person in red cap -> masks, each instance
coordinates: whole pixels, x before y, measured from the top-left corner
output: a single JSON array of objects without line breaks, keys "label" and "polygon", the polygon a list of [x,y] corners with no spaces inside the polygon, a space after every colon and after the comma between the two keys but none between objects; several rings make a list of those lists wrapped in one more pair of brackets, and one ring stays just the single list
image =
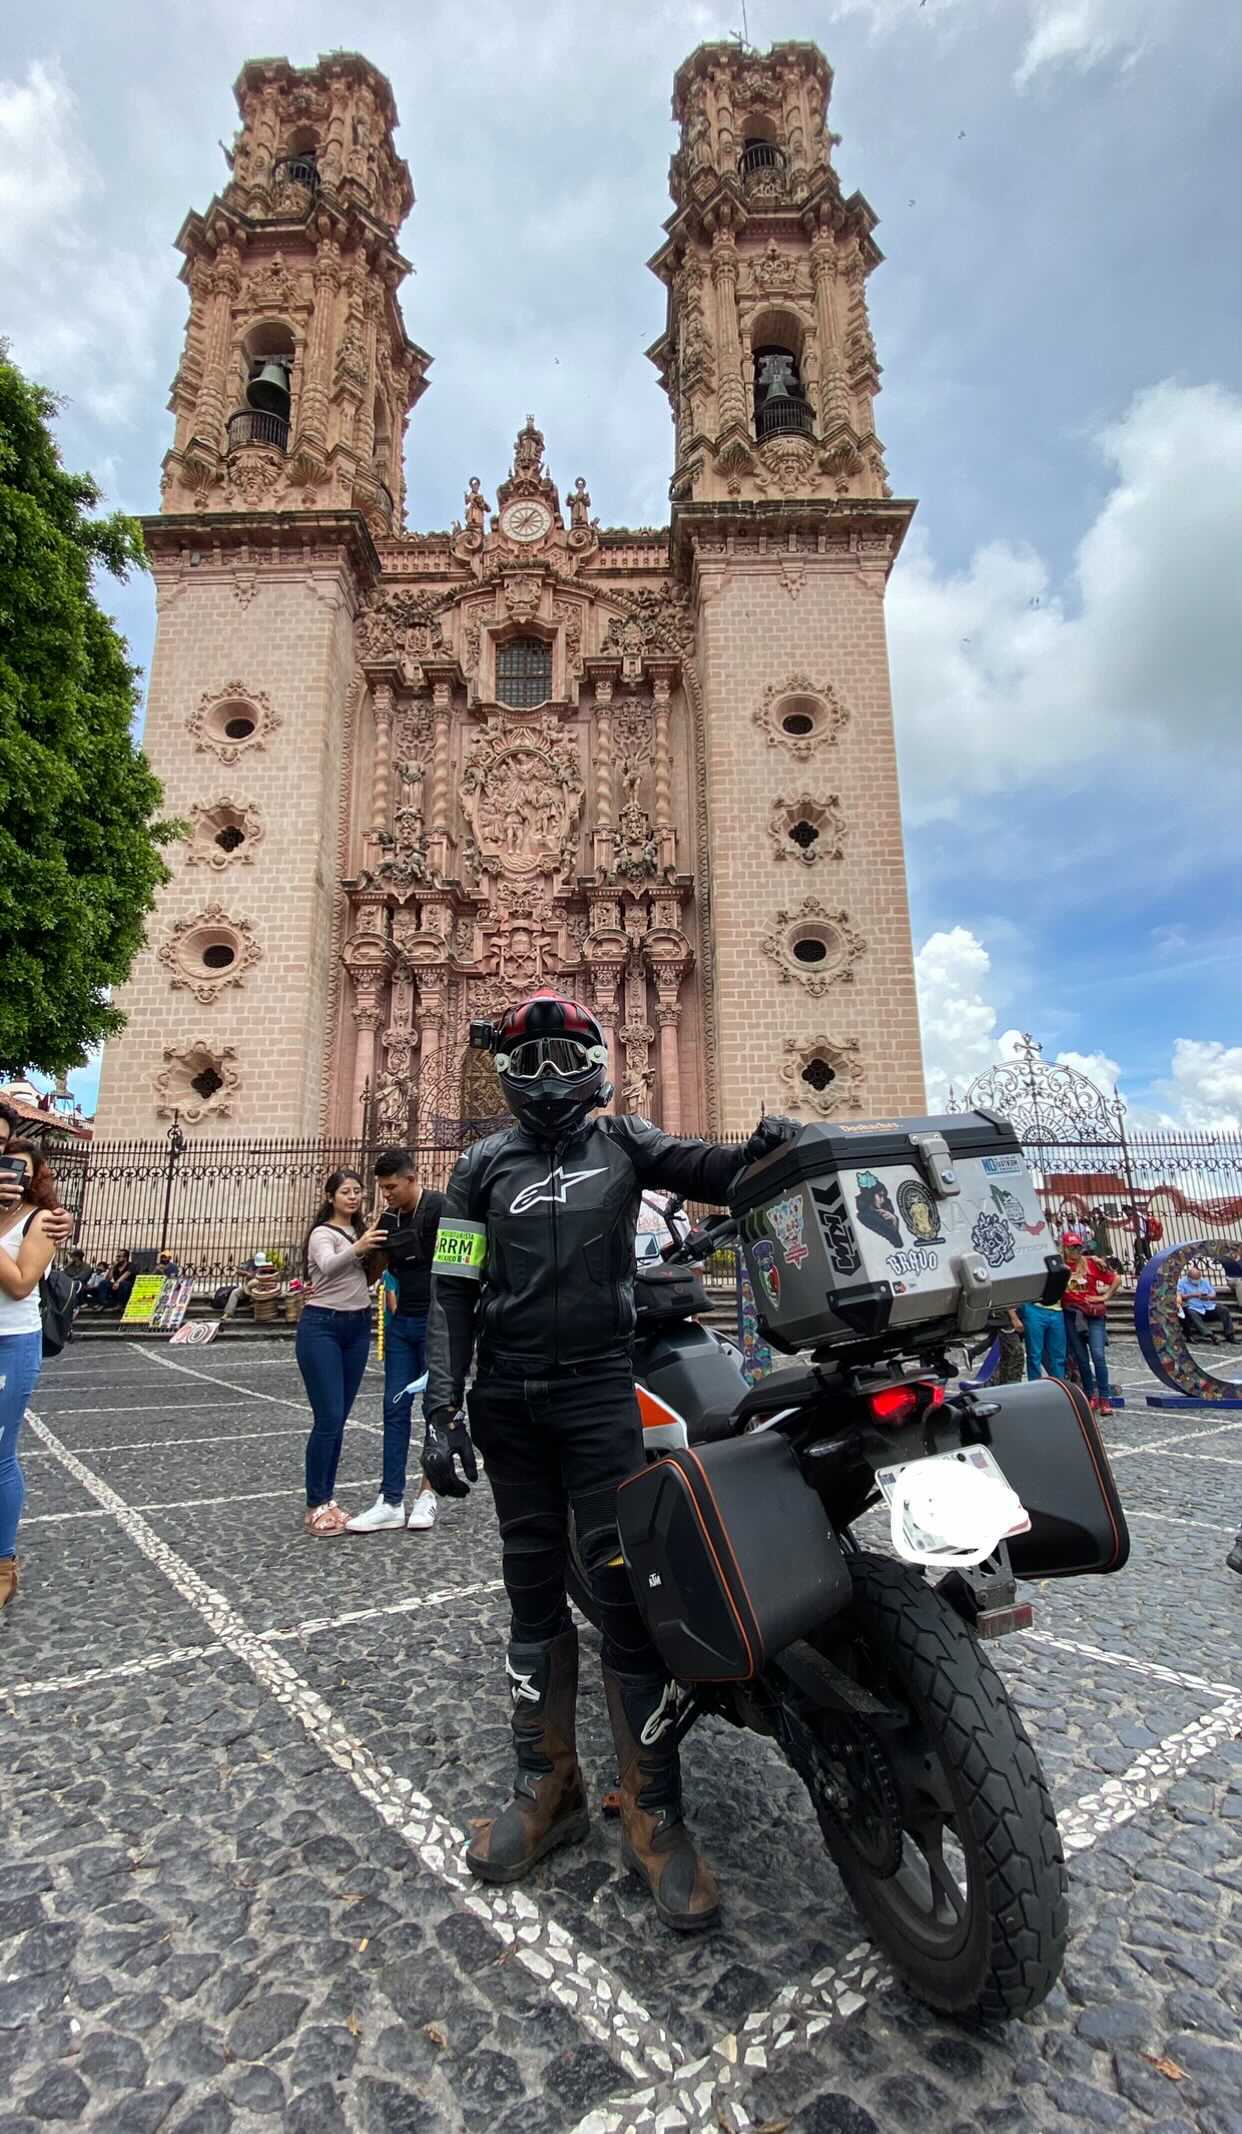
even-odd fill
[{"label": "person in red cap", "polygon": [[1071,1271],[1062,1301],[1069,1351],[1093,1410],[1104,1415],[1111,1414],[1111,1388],[1106,1354],[1107,1304],[1122,1277],[1105,1263],[1085,1251],[1083,1234],[1069,1229],[1061,1238],[1062,1254]]},{"label": "person in red cap", "polygon": [[[437,1235],[429,1322],[423,1472],[441,1495],[464,1496],[479,1476],[471,1438],[482,1452],[499,1525],[512,1630],[506,1661],[517,1772],[512,1801],[474,1836],[465,1857],[471,1873],[488,1884],[516,1883],[553,1849],[586,1835],[589,1810],[574,1739],[579,1650],[565,1595],[569,1513],[602,1626],[604,1683],[619,1767],[623,1856],[649,1887],[661,1920],[682,1932],[711,1926],[720,1913],[716,1886],[683,1821],[676,1725],[677,1689],[655,1650],[630,1589],[617,1532],[616,1486],[643,1465],[642,1435],[633,1377],[635,1233],[644,1187],[720,1204],[738,1170],[800,1131],[795,1122],[765,1118],[743,1147],[669,1136],[638,1116],[590,1116],[611,1099],[605,1036],[594,1016],[574,1002],[545,991],[507,1010],[497,1025],[473,1025],[471,1043],[492,1053],[513,1126],[470,1147],[453,1170]],[[477,1344],[477,1373],[468,1400],[469,1429],[459,1413]]]}]

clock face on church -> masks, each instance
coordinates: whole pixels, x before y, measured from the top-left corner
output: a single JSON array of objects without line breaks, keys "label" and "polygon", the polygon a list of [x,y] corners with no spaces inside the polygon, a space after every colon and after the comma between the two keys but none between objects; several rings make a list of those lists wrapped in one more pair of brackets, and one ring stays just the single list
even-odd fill
[{"label": "clock face on church", "polygon": [[501,517],[500,524],[502,532],[511,539],[525,543],[536,541],[546,534],[552,524],[550,511],[542,503],[527,500],[514,502],[506,507]]}]

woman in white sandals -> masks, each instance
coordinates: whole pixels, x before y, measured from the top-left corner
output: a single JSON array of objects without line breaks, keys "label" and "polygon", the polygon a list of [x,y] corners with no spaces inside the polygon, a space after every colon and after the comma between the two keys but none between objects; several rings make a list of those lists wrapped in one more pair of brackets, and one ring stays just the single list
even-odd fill
[{"label": "woman in white sandals", "polygon": [[298,1324],[295,1351],[312,1410],[313,1422],[305,1453],[306,1529],[319,1538],[344,1534],[348,1517],[333,1496],[346,1422],[364,1376],[370,1343],[371,1307],[366,1260],[383,1245],[383,1231],[367,1226],[362,1216],[363,1184],[356,1172],[339,1170],[326,1179],[325,1198],[307,1238],[306,1255],[309,1295]]}]

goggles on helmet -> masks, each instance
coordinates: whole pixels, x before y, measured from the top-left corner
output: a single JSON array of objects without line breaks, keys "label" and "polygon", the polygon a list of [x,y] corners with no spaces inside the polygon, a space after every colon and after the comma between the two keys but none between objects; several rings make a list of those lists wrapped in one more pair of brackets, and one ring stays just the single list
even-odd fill
[{"label": "goggles on helmet", "polygon": [[589,1046],[575,1039],[557,1036],[521,1040],[508,1052],[500,1052],[494,1057],[498,1073],[519,1081],[535,1081],[545,1074],[571,1078],[607,1064],[607,1048],[601,1045]]}]

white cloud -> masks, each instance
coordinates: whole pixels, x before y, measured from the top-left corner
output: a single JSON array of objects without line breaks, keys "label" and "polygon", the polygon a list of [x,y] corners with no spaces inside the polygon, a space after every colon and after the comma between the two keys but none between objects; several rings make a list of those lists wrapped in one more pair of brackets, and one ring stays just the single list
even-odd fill
[{"label": "white cloud", "polygon": [[1025,16],[1025,41],[1013,75],[1015,86],[1024,89],[1043,69],[1071,65],[1081,73],[1114,58],[1123,68],[1131,66],[1168,31],[1185,0],[1029,0],[1021,11],[1009,0],[834,0],[833,19],[863,16],[876,36],[898,31],[909,35],[912,13],[917,11],[925,29],[939,22],[951,29],[980,27],[988,17],[1011,21]]},{"label": "white cloud", "polygon": [[76,207],[87,181],[88,165],[71,138],[74,100],[56,61],[47,66],[35,61],[23,82],[0,81],[0,261],[9,266],[23,262],[33,245],[53,238],[58,223]]},{"label": "white cloud", "polygon": [[[1214,384],[1183,386],[1168,380],[1138,395],[1122,418],[1098,433],[1095,447],[1114,472],[1113,487],[1079,545],[1071,583],[1059,591],[1038,552],[999,541],[980,548],[965,573],[942,575],[917,535],[894,575],[889,598],[890,648],[906,815],[913,822],[956,816],[965,802],[1057,773],[1075,782],[1098,775],[1095,759],[1112,754],[1123,773],[1194,734],[1210,749],[1218,739],[1232,750],[1242,638],[1237,619],[1236,557],[1242,544],[1242,397]],[[1234,776],[1231,753],[1218,768]]]},{"label": "white cloud", "polygon": [[1072,1050],[1063,1050],[1055,1055],[1056,1064],[1067,1066],[1093,1083],[1105,1097],[1111,1100],[1121,1078],[1121,1065],[1105,1053],[1097,1051],[1085,1054]]},{"label": "white cloud", "polygon": [[1242,1132],[1242,1046],[1179,1037],[1174,1043],[1170,1077],[1154,1086],[1169,1108],[1166,1120],[1201,1131],[1232,1133]]},{"label": "white cloud", "polygon": [[102,424],[124,422],[153,397],[152,321],[160,308],[177,297],[152,277],[149,261],[123,247],[110,245],[100,229],[101,204],[107,198],[83,137],[82,113],[58,63],[33,61],[23,80],[0,80],[0,261],[6,273],[4,329],[15,359],[27,373],[85,406]]},{"label": "white cloud", "polygon": [[915,965],[928,1100],[934,1111],[944,1102],[951,1084],[959,1098],[972,1078],[990,1067],[999,1055],[995,1010],[982,993],[991,970],[991,958],[974,933],[961,925],[933,933],[916,954]]},{"label": "white cloud", "polygon": [[1082,72],[1114,57],[1124,66],[1131,66],[1170,25],[1178,0],[1031,0],[1029,36],[1014,78],[1018,88],[1025,87],[1041,69],[1070,63]]}]

